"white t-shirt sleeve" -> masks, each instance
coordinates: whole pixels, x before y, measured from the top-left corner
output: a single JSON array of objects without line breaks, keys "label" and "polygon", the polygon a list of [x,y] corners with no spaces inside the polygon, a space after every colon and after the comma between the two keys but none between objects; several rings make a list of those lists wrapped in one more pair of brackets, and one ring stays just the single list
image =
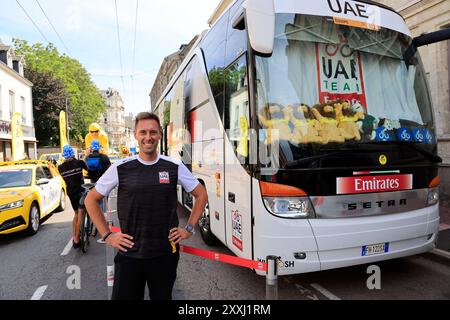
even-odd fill
[{"label": "white t-shirt sleeve", "polygon": [[110,167],[102,176],[98,181],[95,187],[96,191],[105,197],[109,195],[112,190],[117,186],[119,182],[118,177],[117,165],[111,165]]},{"label": "white t-shirt sleeve", "polygon": [[185,191],[189,193],[196,189],[199,184],[199,182],[187,168],[183,163],[180,163],[178,167],[178,184],[180,184],[185,190]]}]

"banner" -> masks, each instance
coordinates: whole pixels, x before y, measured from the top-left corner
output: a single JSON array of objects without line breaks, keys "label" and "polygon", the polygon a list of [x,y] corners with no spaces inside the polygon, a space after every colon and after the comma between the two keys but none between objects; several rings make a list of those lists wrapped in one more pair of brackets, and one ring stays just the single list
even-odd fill
[{"label": "banner", "polygon": [[25,151],[23,135],[22,124],[22,117],[20,112],[13,113],[11,124],[12,146],[12,161],[17,161],[24,160],[25,156]]},{"label": "banner", "polygon": [[68,145],[67,130],[66,114],[63,110],[62,112],[61,110],[59,118],[60,132],[60,142],[61,154],[63,151],[64,146]]},{"label": "banner", "polygon": [[362,68],[361,57],[360,53],[350,48],[345,39],[341,36],[341,43],[337,45],[331,44],[316,44],[316,55],[318,71],[319,87],[319,98],[321,103],[327,103],[331,101],[344,100],[350,102],[352,106],[357,105],[361,105],[367,112],[367,106]]},{"label": "banner", "polygon": [[413,174],[401,174],[399,175],[366,176],[349,177],[343,178],[337,178],[337,195],[352,194],[356,194],[380,192],[411,190],[413,187]]}]

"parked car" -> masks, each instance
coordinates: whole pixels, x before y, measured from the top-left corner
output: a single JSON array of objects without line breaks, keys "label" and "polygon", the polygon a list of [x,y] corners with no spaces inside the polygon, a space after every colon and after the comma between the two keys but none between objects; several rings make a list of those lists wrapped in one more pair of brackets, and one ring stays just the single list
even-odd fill
[{"label": "parked car", "polygon": [[48,161],[52,162],[55,166],[58,166],[64,162],[64,158],[62,157],[61,153],[52,153],[50,154],[44,154],[40,156],[39,160],[44,161]]},{"label": "parked car", "polygon": [[66,185],[63,179],[54,165],[49,162],[36,160],[32,161],[8,162],[0,163],[0,234],[9,234],[25,230],[31,235],[36,234],[39,229],[41,219],[56,210],[61,211],[65,210],[66,204]]}]

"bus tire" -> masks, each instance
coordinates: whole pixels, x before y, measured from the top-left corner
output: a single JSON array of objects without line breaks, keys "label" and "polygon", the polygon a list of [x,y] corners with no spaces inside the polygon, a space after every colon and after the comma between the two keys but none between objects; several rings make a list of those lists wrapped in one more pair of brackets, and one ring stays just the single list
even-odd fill
[{"label": "bus tire", "polygon": [[200,233],[202,238],[205,243],[206,244],[210,246],[215,246],[219,245],[220,242],[214,234],[212,233],[210,225],[210,216],[209,203],[207,203],[202,215],[201,219],[199,221],[199,225]]}]

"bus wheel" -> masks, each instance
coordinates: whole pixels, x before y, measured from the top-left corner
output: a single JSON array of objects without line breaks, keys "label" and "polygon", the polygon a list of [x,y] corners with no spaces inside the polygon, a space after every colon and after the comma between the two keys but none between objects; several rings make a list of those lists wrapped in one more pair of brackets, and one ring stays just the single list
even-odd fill
[{"label": "bus wheel", "polygon": [[215,246],[219,244],[219,241],[216,236],[212,233],[210,225],[210,216],[209,203],[207,203],[204,211],[203,212],[202,217],[199,221],[199,226],[201,235],[203,240],[206,244],[211,246]]}]

